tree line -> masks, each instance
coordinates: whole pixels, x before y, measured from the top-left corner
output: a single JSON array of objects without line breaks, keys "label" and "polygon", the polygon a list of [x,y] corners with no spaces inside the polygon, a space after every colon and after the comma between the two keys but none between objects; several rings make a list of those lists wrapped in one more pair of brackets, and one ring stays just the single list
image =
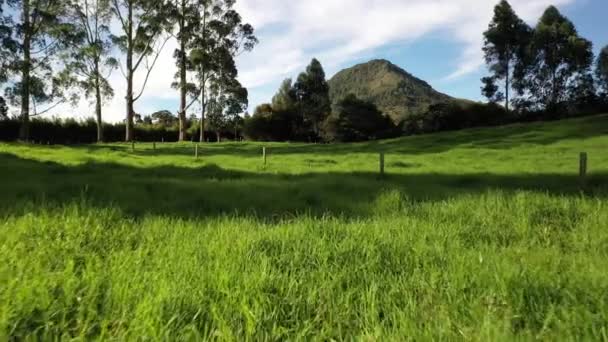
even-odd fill
[{"label": "tree line", "polygon": [[[79,101],[81,94],[95,103],[96,141],[104,141],[103,104],[115,94],[108,80],[111,72],[121,72],[126,84],[125,101],[124,141],[134,140],[136,114],[134,104],[141,99],[152,71],[168,39],[175,38],[178,46],[173,55],[178,69],[172,86],[179,94],[180,102],[178,112],[178,140],[186,140],[188,128],[186,114],[194,103],[200,103],[200,141],[205,139],[205,119],[208,114],[214,120],[226,120],[243,112],[248,106],[247,91],[238,81],[235,57],[244,51],[251,51],[258,42],[251,24],[243,23],[240,15],[234,8],[236,0],[0,0],[0,85],[5,88],[4,96],[0,96],[0,115],[7,117],[8,103],[20,108],[19,139],[29,141],[31,118],[44,114],[62,103]],[[138,89],[134,81],[136,74],[144,80]],[[115,51],[120,51],[120,57],[113,56]]]},{"label": "tree line", "polygon": [[408,116],[400,122],[394,123],[371,103],[351,95],[330,101],[327,84],[321,64],[315,58],[293,85],[290,79],[284,81],[270,103],[259,105],[252,116],[245,119],[244,134],[253,140],[314,141],[357,141],[481,126],[498,125],[521,121],[557,119],[562,117],[597,113],[608,110],[608,46],[603,48],[598,56],[594,59],[592,43],[579,35],[574,24],[564,16],[553,5],[547,8],[534,28],[527,25],[515,12],[506,0],[502,0],[495,6],[494,15],[484,35],[483,51],[490,75],[482,79],[481,93],[488,99],[488,104],[462,100],[452,100],[433,104],[425,111]]}]

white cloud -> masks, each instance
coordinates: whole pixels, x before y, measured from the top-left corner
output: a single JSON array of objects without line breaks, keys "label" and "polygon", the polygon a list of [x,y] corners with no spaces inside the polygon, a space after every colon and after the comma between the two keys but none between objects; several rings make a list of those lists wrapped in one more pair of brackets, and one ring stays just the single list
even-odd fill
[{"label": "white cloud", "polygon": [[[328,71],[334,71],[362,55],[373,55],[373,50],[388,44],[411,42],[420,39],[433,32],[440,32],[463,48],[459,59],[454,61],[455,69],[444,80],[455,79],[479,69],[483,64],[481,48],[483,32],[492,16],[492,9],[499,0],[314,0],[298,1],[276,0],[237,0],[237,8],[245,21],[252,23],[256,29],[260,43],[252,52],[241,55],[238,60],[241,82],[251,90],[261,87],[277,87],[283,78],[293,76],[305,67],[312,57],[319,58]],[[145,113],[154,110],[153,105],[160,100],[173,102],[175,108],[166,108],[175,111],[177,106],[177,92],[170,87],[175,71],[172,55],[176,44],[172,40],[167,45],[152,74],[146,91],[136,106],[136,111]],[[533,24],[548,5],[563,5],[576,0],[510,0],[511,4],[522,18]],[[117,96],[104,107],[106,119],[113,121],[121,120],[124,116],[124,79],[117,71],[111,78]],[[70,111],[92,116],[92,106],[83,103]],[[269,100],[272,94],[259,94],[249,101],[252,106],[263,100]]]}]

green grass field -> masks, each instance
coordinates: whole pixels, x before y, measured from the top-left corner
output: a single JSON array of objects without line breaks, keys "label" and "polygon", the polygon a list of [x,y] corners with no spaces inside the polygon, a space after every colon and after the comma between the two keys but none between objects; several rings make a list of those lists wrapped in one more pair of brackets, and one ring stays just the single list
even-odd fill
[{"label": "green grass field", "polygon": [[[329,145],[230,143],[202,145],[195,160],[193,144],[136,144],[134,152],[127,144],[90,145],[77,147],[0,144],[0,340],[93,340],[351,340],[603,340],[608,342],[608,115],[562,121],[470,130],[358,144]],[[589,176],[583,189],[578,176],[579,151],[589,154]],[[386,176],[378,176],[378,154],[386,152]],[[268,165],[262,165],[261,146],[269,147]]]}]

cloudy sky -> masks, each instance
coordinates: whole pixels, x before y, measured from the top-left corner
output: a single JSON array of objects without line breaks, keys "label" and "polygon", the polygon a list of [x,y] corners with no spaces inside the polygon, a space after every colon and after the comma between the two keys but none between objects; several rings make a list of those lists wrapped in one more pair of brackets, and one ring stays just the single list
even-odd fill
[{"label": "cloudy sky", "polygon": [[[249,90],[250,110],[260,103],[269,101],[283,79],[289,77],[295,78],[314,56],[324,65],[328,78],[341,69],[375,58],[387,59],[428,82],[437,89],[453,96],[479,100],[480,77],[485,73],[481,50],[482,34],[491,19],[493,7],[499,0],[237,0],[237,8],[245,21],[255,26],[260,43],[252,52],[241,55],[238,60],[240,80]],[[595,51],[608,43],[608,23],[604,20],[608,9],[608,0],[510,0],[511,4],[522,18],[533,26],[546,6],[554,4],[576,24],[581,34],[594,42]],[[144,95],[136,104],[136,112],[146,114],[163,108],[176,112],[178,105],[178,95],[170,86],[175,70],[172,54],[176,44],[169,40],[152,74]],[[124,79],[119,71],[110,76],[117,96],[104,107],[104,116],[107,121],[116,121],[124,119]],[[65,107],[58,109],[62,114],[84,118],[92,115],[93,106],[83,99],[76,108]],[[198,112],[196,104],[191,110]]]}]

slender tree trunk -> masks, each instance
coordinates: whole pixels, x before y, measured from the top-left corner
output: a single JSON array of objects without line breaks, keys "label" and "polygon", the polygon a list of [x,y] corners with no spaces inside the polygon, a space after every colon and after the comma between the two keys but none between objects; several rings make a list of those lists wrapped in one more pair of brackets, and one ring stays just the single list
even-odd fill
[{"label": "slender tree trunk", "polygon": [[218,144],[220,141],[221,143],[221,133],[218,129],[216,132],[216,136]]},{"label": "slender tree trunk", "polygon": [[200,142],[204,142],[205,140],[205,105],[204,101],[203,101],[201,113],[200,128]]},{"label": "slender tree trunk", "polygon": [[102,143],[104,139],[103,134],[102,108],[102,101],[100,85],[99,62],[96,58],[95,63],[95,86],[96,106],[95,111],[96,109],[97,133],[97,141]]},{"label": "slender tree trunk", "polygon": [[23,45],[23,63],[21,69],[22,74],[21,87],[21,117],[22,121],[19,136],[22,141],[29,141],[29,116],[30,94],[30,81],[31,59],[31,40],[30,5],[29,0],[23,0],[22,10],[23,12],[23,30],[24,34]]},{"label": "slender tree trunk", "polygon": [[133,78],[134,74],[133,65],[133,13],[132,4],[130,1],[128,7],[127,32],[127,47],[126,66],[127,72],[126,76],[127,80],[126,109],[126,132],[125,141],[132,141],[134,137],[133,132],[133,117],[134,113],[133,98]]},{"label": "slender tree trunk", "polygon": [[509,110],[509,99],[510,81],[510,77],[509,79],[510,73],[510,64],[508,60],[506,62],[506,71],[505,90],[505,105],[506,111],[508,114]]},{"label": "slender tree trunk", "polygon": [[[201,143],[205,141],[205,137],[204,128],[206,104],[205,95],[205,82],[202,82],[201,93],[201,105],[202,103],[201,110],[200,131],[200,141]],[[204,70],[202,74],[203,78],[202,77],[203,81],[205,76]]]},{"label": "slender tree trunk", "polygon": [[182,0],[182,17],[179,23],[179,39],[180,43],[179,60],[180,86],[180,107],[178,117],[179,115],[179,141],[184,141],[186,138],[186,86],[187,81],[186,60],[186,40],[184,31],[185,27],[185,21],[183,17],[185,10],[184,6],[185,2]]}]

